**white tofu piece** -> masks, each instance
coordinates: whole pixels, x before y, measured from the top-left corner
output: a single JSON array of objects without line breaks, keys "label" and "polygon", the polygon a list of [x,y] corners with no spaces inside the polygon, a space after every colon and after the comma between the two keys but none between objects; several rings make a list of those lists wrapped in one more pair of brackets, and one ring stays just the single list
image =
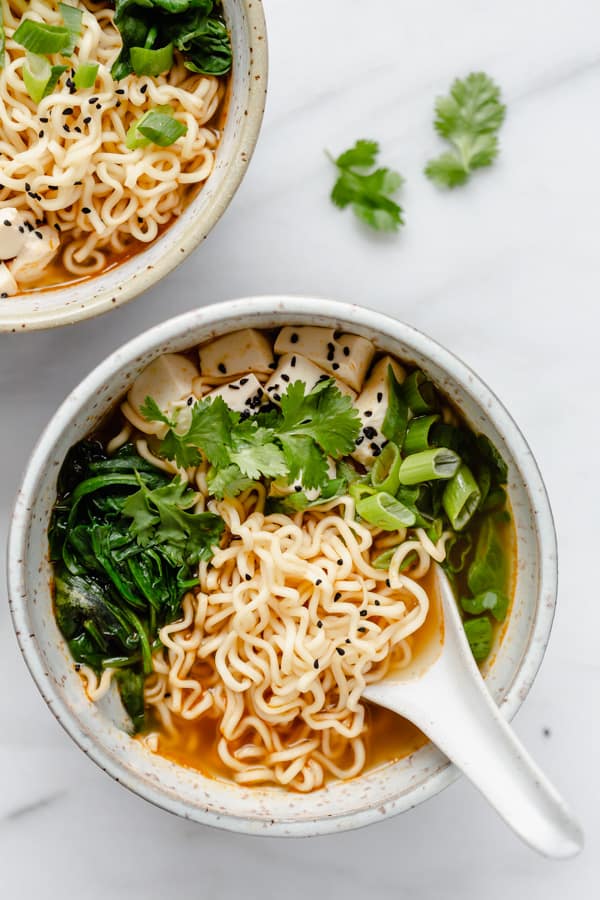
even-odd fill
[{"label": "white tofu piece", "polygon": [[254,329],[245,329],[224,336],[199,349],[200,364],[202,376],[206,378],[228,376],[239,376],[252,372],[256,374],[270,374],[275,366],[272,347],[265,335]]},{"label": "white tofu piece", "polygon": [[59,249],[60,239],[56,231],[48,226],[41,226],[26,234],[26,239],[18,254],[12,261],[8,263],[8,267],[13,277],[18,284],[26,284],[36,280],[42,275],[44,270],[52,260]]},{"label": "white tofu piece", "polygon": [[18,286],[9,270],[3,262],[0,262],[0,298],[12,296],[18,293]]},{"label": "white tofu piece", "polygon": [[[295,492],[303,491],[310,502],[317,500],[321,494],[321,488],[304,489],[301,478],[300,477],[290,484],[282,480],[276,480],[271,483],[270,493],[275,496],[287,496]],[[335,479],[337,474],[336,462],[330,457],[328,457],[327,468],[329,479]]]},{"label": "white tofu piece", "polygon": [[373,463],[386,439],[381,431],[387,411],[389,398],[389,391],[387,375],[389,365],[391,365],[397,380],[402,383],[405,377],[405,372],[398,362],[389,356],[385,356],[374,366],[362,392],[359,396],[355,405],[361,417],[361,430],[355,450],[351,454],[357,461],[368,467]]},{"label": "white tofu piece", "polygon": [[342,334],[336,338],[336,329],[310,326],[286,326],[280,331],[275,343],[275,353],[282,354],[298,352],[330,374],[344,382],[356,391],[360,391],[376,349],[371,341],[353,334]]},{"label": "white tofu piece", "polygon": [[129,404],[141,415],[141,408],[148,396],[152,397],[165,415],[172,417],[174,412],[192,393],[192,382],[199,375],[196,366],[186,357],[180,354],[168,353],[157,358],[146,367],[135,380],[129,392],[128,397]]},{"label": "white tofu piece", "polygon": [[202,399],[211,401],[221,396],[231,410],[242,413],[246,412],[251,414],[257,411],[262,401],[264,394],[263,388],[255,375],[249,374],[215,389],[204,395]]},{"label": "white tofu piece", "polygon": [[10,207],[5,208],[0,208],[0,260],[10,260],[17,256],[21,251],[25,244],[28,235],[24,225],[24,221],[20,212],[16,208]]},{"label": "white tofu piece", "polygon": [[[332,376],[300,354],[289,353],[281,357],[277,368],[265,385],[264,389],[268,399],[275,403],[279,403],[280,397],[286,390],[288,385],[297,381],[303,381],[307,387],[307,392],[313,389],[318,382]],[[344,383],[334,378],[335,384],[343,394],[349,395],[354,402],[356,398],[356,393]]]}]

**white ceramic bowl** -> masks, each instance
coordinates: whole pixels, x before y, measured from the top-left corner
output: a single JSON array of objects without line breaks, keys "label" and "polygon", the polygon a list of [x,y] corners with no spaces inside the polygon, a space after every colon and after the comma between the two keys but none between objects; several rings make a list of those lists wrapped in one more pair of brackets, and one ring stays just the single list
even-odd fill
[{"label": "white ceramic bowl", "polygon": [[200,192],[183,213],[160,237],[145,250],[108,272],[71,286],[37,291],[5,299],[0,298],[0,332],[17,332],[61,326],[96,316],[131,300],[154,285],[187,257],[207,236],[227,208],[243,178],[257,141],[264,111],[267,83],[267,40],[262,0],[223,0],[224,13],[231,33],[234,58],[231,91],[225,126],[217,154],[215,168]]},{"label": "white ceramic bowl", "polygon": [[457,771],[433,745],[426,746],[408,758],[307,795],[221,783],[151,753],[115,725],[104,707],[89,703],[54,619],[49,584],[51,574],[47,556],[47,525],[54,500],[57,473],[69,447],[85,436],[127,389],[138,373],[159,354],[182,350],[213,337],[247,326],[270,327],[293,324],[327,325],[367,336],[381,349],[423,367],[462,410],[473,427],[486,433],[500,449],[509,464],[509,491],[518,537],[518,573],[514,606],[502,642],[486,675],[488,686],[506,717],[511,718],[526,696],[545,651],[554,612],[557,578],[555,532],[545,489],[531,451],[509,414],[485,384],[462,362],[431,339],[407,325],[368,309],[344,303],[293,297],[246,298],[190,312],[151,329],[112,354],[72,392],[50,422],[32,454],[16,503],[9,541],[8,562],[10,602],[19,643],[35,681],[55,716],[80,747],[117,781],[158,806],[197,821],[251,834],[310,835],[357,827],[406,810],[440,791],[457,777]]}]

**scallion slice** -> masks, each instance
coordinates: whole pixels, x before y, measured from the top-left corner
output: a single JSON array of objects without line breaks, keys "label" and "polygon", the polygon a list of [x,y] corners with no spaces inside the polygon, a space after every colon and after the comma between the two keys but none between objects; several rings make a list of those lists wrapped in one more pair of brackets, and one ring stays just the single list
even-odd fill
[{"label": "scallion slice", "polygon": [[433,384],[421,370],[415,370],[406,378],[402,385],[403,395],[405,400],[413,414],[416,416],[431,412],[437,405],[437,400],[435,388]]},{"label": "scallion slice", "polygon": [[442,479],[451,479],[457,471],[460,465],[460,457],[452,451],[446,448],[432,448],[406,457],[401,464],[399,471],[399,481],[401,485],[414,485],[431,480]]},{"label": "scallion slice", "polygon": [[66,56],[70,56],[73,52],[76,46],[82,30],[82,24],[83,10],[64,3],[59,3],[59,10],[63,18],[63,20],[69,32],[69,42],[61,52]]},{"label": "scallion slice", "polygon": [[475,478],[469,468],[463,462],[458,469],[446,487],[442,499],[442,504],[453,528],[458,531],[465,527],[477,510],[481,499],[481,494]]},{"label": "scallion slice", "polygon": [[433,424],[439,420],[439,415],[432,415],[428,416],[419,416],[411,419],[408,425],[403,448],[405,455],[413,454],[427,449],[431,446],[430,435],[430,430]]},{"label": "scallion slice", "polygon": [[79,65],[74,75],[74,81],[75,87],[79,90],[89,89],[94,87],[98,73],[99,64],[94,62],[84,62]]},{"label": "scallion slice", "polygon": [[35,54],[42,55],[61,52],[70,44],[71,36],[67,27],[54,26],[28,19],[23,19],[14,34],[14,40],[28,51]]},{"label": "scallion slice", "polygon": [[187,126],[174,118],[171,107],[163,106],[149,111],[130,127],[127,134],[126,145],[131,150],[147,146],[150,142],[162,147],[173,145],[176,140],[187,133]]},{"label": "scallion slice", "polygon": [[400,468],[401,460],[399,448],[391,441],[386,444],[381,453],[376,459],[371,472],[371,481],[373,486],[379,491],[395,494],[399,486],[399,480],[398,473]]},{"label": "scallion slice", "polygon": [[416,520],[415,514],[392,495],[381,491],[358,502],[356,508],[359,515],[367,522],[388,531],[392,531],[413,526]]},{"label": "scallion slice", "polygon": [[132,67],[135,74],[139,76],[145,75],[150,76],[157,76],[170,70],[173,65],[173,44],[168,44],[160,49],[150,49],[142,47],[132,47],[130,50],[130,58]]},{"label": "scallion slice", "polygon": [[38,103],[45,97],[52,93],[60,77],[68,67],[64,66],[51,66],[45,57],[28,52],[23,65],[22,73],[25,86],[29,95],[34,102]]}]

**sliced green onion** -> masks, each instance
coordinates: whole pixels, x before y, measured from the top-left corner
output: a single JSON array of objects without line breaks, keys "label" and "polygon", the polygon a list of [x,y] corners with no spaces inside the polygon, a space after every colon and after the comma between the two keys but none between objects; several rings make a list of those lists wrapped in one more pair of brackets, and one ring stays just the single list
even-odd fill
[{"label": "sliced green onion", "polygon": [[498,622],[504,621],[508,610],[509,600],[506,594],[497,590],[488,590],[471,598],[465,597],[461,599],[461,605],[464,611],[473,615],[479,615],[488,612],[490,612]]},{"label": "sliced green onion", "polygon": [[84,62],[79,65],[74,75],[74,81],[75,87],[79,90],[93,88],[97,79],[99,64],[94,62]]},{"label": "sliced green onion", "polygon": [[399,486],[399,481],[398,474],[401,462],[400,452],[396,444],[390,441],[386,444],[381,453],[376,459],[371,471],[371,481],[373,486],[379,491],[383,491],[391,494],[395,494]]},{"label": "sliced green onion", "polygon": [[386,414],[382,426],[382,433],[389,440],[401,447],[404,440],[409,414],[408,407],[404,398],[402,386],[396,378],[393,368],[389,364],[387,372],[388,396]]},{"label": "sliced green onion", "polygon": [[414,513],[394,497],[384,492],[379,492],[362,500],[357,503],[357,512],[367,522],[388,531],[396,530],[414,525],[416,518]]},{"label": "sliced green onion", "polygon": [[433,384],[421,370],[414,370],[405,380],[402,386],[404,399],[415,417],[430,412],[436,408],[437,404],[437,400],[435,388]]},{"label": "sliced green onion", "polygon": [[69,45],[71,38],[70,32],[67,27],[49,25],[28,19],[23,19],[14,35],[14,40],[30,52],[36,54],[49,54],[61,52]]},{"label": "sliced green onion", "polygon": [[132,47],[130,50],[130,58],[132,67],[135,74],[139,76],[145,75],[152,76],[157,76],[170,70],[173,65],[173,44],[167,44],[166,46],[158,49],[149,49],[141,47]]},{"label": "sliced green onion", "polygon": [[63,20],[69,32],[69,43],[62,49],[62,54],[69,57],[73,52],[76,46],[82,30],[82,22],[83,10],[64,3],[59,3],[59,10],[63,18]]},{"label": "sliced green onion", "polygon": [[481,496],[480,490],[470,469],[463,462],[446,487],[442,499],[443,506],[454,530],[461,530],[470,520],[478,508]]},{"label": "sliced green onion", "polygon": [[[372,561],[371,565],[378,570],[389,570],[391,560],[399,545],[397,545],[381,553]],[[410,568],[418,558],[416,552],[411,550],[406,556],[400,565],[398,571],[402,572]]]},{"label": "sliced green onion", "polygon": [[452,479],[460,465],[460,457],[452,451],[446,448],[433,448],[410,455],[403,460],[399,470],[399,480],[401,485],[414,485],[435,479]]},{"label": "sliced green onion", "polygon": [[474,657],[476,661],[481,661],[489,655],[492,645],[493,634],[491,622],[487,616],[471,619],[464,622],[464,630]]},{"label": "sliced green onion", "polygon": [[429,448],[431,446],[430,435],[430,430],[433,424],[439,420],[439,415],[432,415],[430,416],[421,416],[411,419],[408,425],[404,442],[403,450],[405,455],[413,454]]},{"label": "sliced green onion", "polygon": [[38,103],[45,97],[52,93],[60,77],[66,70],[68,66],[51,66],[46,58],[27,52],[22,71],[23,80],[28,93],[34,102]]},{"label": "sliced green onion", "polygon": [[348,491],[350,496],[355,500],[356,504],[366,496],[370,496],[376,493],[376,488],[368,484],[365,481],[357,480],[350,484]]},{"label": "sliced green onion", "polygon": [[428,537],[433,543],[437,543],[437,541],[441,538],[443,531],[443,519],[440,517],[434,519],[427,529],[426,533]]},{"label": "sliced green onion", "polygon": [[163,147],[172,145],[180,137],[187,133],[187,126],[174,118],[172,114],[172,108],[168,106],[163,106],[149,111],[130,127],[127,134],[126,145],[131,150],[147,146],[150,142]]},{"label": "sliced green onion", "polygon": [[467,578],[469,588],[474,596],[489,590],[495,590],[506,591],[507,573],[506,557],[499,534],[491,517],[486,517],[483,522],[478,537],[474,560],[469,567]]}]

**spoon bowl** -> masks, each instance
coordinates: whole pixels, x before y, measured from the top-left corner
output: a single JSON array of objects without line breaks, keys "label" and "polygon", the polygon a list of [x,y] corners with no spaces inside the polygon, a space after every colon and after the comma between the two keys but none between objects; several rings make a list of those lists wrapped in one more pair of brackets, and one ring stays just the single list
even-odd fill
[{"label": "spoon bowl", "polygon": [[398,713],[418,726],[476,786],[515,833],[534,849],[546,856],[554,858],[569,858],[581,851],[583,844],[583,833],[564,801],[531,758],[499,711],[488,691],[471,652],[450,583],[441,567],[435,564],[437,585],[443,613],[440,625],[440,641],[433,642],[436,652],[423,660],[418,654],[408,666],[381,682],[368,686],[363,693],[365,699]]}]

